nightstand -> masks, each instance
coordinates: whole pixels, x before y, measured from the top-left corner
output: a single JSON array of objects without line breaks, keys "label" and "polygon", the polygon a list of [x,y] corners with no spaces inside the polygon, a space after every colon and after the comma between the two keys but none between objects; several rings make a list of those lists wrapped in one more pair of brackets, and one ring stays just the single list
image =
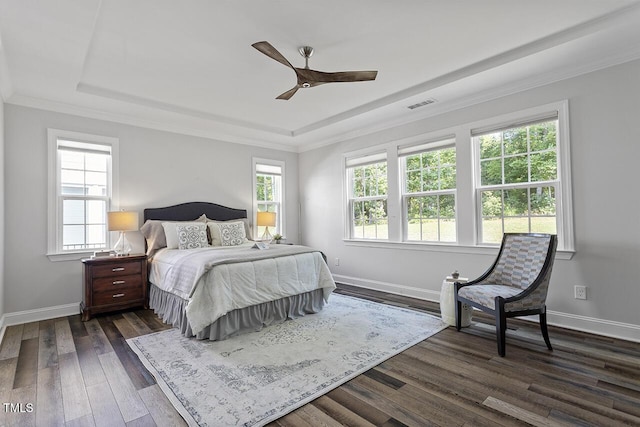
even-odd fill
[{"label": "nightstand", "polygon": [[84,294],[81,308],[83,321],[90,320],[91,316],[97,313],[102,313],[140,306],[147,307],[147,255],[131,255],[119,257],[101,257],[82,260],[84,275]]}]

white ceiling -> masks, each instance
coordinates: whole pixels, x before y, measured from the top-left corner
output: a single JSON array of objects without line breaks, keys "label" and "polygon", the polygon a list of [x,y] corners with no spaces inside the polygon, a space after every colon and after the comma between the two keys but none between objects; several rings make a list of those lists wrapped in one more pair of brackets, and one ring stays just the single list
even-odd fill
[{"label": "white ceiling", "polygon": [[[270,1],[258,0],[194,1],[148,0],[0,0],[0,88],[5,102],[225,140],[301,151],[356,135],[418,119],[607,66],[640,58],[640,4],[638,0],[376,0]],[[323,71],[379,70],[376,81],[329,84],[298,91],[288,102],[274,98],[296,84],[293,71],[250,47],[253,42],[267,40],[295,66],[302,67],[305,62],[296,49],[305,44],[316,48],[309,67]],[[406,107],[432,97],[438,102],[411,111]]]}]

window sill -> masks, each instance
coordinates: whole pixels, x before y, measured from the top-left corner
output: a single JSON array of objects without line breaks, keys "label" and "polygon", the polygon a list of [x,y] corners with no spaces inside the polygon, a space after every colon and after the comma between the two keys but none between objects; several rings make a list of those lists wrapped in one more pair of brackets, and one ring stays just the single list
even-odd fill
[{"label": "window sill", "polygon": [[50,253],[46,254],[50,261],[52,262],[71,261],[75,261],[80,260],[84,258],[87,258],[93,255],[94,251],[87,252],[86,250],[81,252],[77,252],[55,253]]},{"label": "window sill", "polygon": [[[348,246],[379,248],[383,248],[401,250],[416,250],[430,252],[437,252],[482,255],[497,255],[499,246],[468,246],[455,244],[410,242],[402,242],[375,240],[347,239],[342,240]],[[561,260],[571,260],[576,252],[569,250],[556,250],[556,259]]]}]

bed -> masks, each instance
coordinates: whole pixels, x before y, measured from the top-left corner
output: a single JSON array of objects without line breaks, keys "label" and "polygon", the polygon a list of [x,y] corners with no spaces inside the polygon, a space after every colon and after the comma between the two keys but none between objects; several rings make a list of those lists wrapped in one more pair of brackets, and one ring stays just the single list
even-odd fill
[{"label": "bed", "polygon": [[183,335],[199,339],[222,340],[238,334],[259,330],[263,327],[321,311],[335,285],[322,253],[314,249],[298,245],[270,245],[269,249],[261,250],[254,247],[246,211],[206,202],[192,202],[160,208],[144,209],[144,224],[141,230],[146,240],[146,250],[149,257],[149,305],[161,319],[179,329]]}]

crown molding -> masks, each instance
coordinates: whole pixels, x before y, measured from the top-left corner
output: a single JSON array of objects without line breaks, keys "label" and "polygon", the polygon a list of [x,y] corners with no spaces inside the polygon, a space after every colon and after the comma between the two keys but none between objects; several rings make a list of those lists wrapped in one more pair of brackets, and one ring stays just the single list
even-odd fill
[{"label": "crown molding", "polygon": [[204,138],[224,142],[233,143],[290,152],[297,152],[297,148],[290,144],[269,140],[259,136],[253,137],[246,137],[222,132],[217,125],[215,129],[199,128],[195,126],[181,124],[176,122],[153,120],[145,119],[126,114],[120,114],[46,99],[33,97],[14,93],[6,102],[8,104],[66,114],[87,118],[151,129]]}]

